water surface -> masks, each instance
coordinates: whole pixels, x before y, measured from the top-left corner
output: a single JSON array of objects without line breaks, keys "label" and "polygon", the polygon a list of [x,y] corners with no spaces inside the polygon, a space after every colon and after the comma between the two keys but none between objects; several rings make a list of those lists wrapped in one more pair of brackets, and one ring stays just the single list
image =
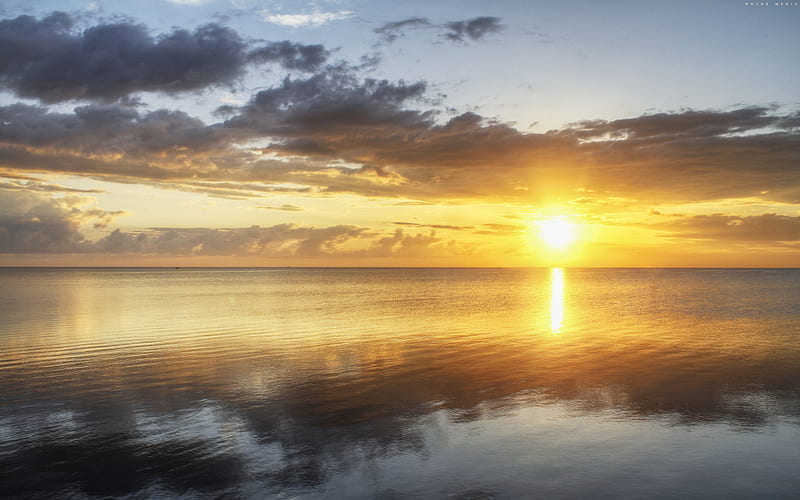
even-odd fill
[{"label": "water surface", "polygon": [[273,498],[419,498],[620,497],[707,498],[798,497],[800,478],[800,270],[349,269],[3,269],[0,280],[0,496],[77,497],[97,496]]}]

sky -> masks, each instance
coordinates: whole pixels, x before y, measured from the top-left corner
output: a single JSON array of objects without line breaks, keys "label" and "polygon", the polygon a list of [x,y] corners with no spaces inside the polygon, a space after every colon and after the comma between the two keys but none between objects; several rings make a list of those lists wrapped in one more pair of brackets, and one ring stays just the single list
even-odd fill
[{"label": "sky", "polygon": [[145,0],[137,2],[11,0],[0,4],[0,266],[533,266],[630,267],[798,267],[800,259],[800,2],[678,1],[406,1]]}]

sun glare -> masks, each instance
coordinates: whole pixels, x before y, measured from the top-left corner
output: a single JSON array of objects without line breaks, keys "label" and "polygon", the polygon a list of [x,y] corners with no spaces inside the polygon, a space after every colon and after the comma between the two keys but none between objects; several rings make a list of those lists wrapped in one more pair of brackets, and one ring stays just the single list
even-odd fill
[{"label": "sun glare", "polygon": [[541,238],[548,247],[557,250],[561,250],[567,248],[575,239],[575,228],[573,224],[561,219],[551,219],[538,222],[539,234]]}]

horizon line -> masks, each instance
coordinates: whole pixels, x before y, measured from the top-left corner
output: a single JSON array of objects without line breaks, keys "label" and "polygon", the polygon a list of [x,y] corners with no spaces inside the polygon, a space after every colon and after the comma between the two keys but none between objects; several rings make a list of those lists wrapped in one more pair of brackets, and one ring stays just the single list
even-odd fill
[{"label": "horizon line", "polygon": [[794,267],[729,266],[718,267],[710,266],[566,266],[562,265],[546,266],[34,266],[8,266],[0,265],[0,269],[145,269],[162,269],[179,270],[186,269],[190,270],[197,269],[552,269],[556,268],[569,269],[643,269],[664,270],[668,269],[683,270],[789,270],[800,269],[800,266]]}]

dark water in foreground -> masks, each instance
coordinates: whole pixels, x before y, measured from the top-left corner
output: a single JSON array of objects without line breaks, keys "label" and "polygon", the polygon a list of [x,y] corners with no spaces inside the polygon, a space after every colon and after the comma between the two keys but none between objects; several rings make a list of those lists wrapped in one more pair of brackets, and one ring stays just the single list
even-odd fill
[{"label": "dark water in foreground", "polygon": [[517,498],[521,497],[736,498],[800,496],[800,270],[523,270],[461,269],[61,270],[0,270],[0,496],[57,498],[93,496],[268,498]]}]

